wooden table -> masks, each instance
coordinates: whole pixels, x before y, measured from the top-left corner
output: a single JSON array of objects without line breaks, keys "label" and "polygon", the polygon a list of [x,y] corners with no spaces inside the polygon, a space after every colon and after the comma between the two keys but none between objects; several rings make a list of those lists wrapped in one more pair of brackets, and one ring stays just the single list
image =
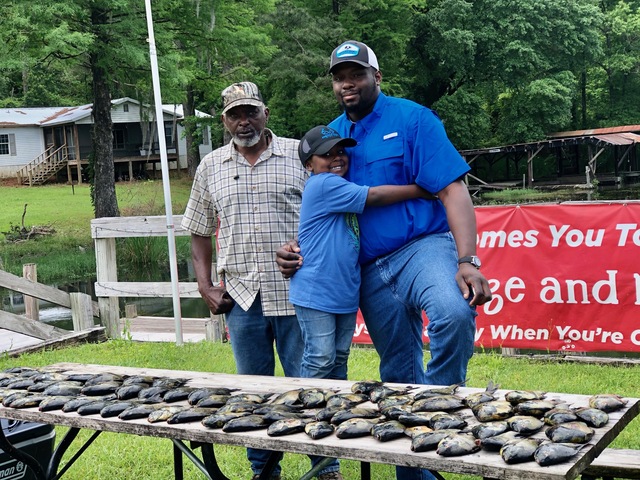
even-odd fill
[{"label": "wooden table", "polygon": [[[172,439],[175,445],[193,461],[198,459],[188,453],[182,441],[189,441],[207,445],[222,444],[349,459],[369,463],[379,463],[426,468],[434,471],[473,475],[494,479],[517,480],[529,479],[544,480],[573,480],[609,444],[640,411],[640,398],[629,398],[626,407],[610,414],[610,421],[605,427],[597,429],[590,445],[583,449],[569,462],[541,468],[535,462],[507,465],[497,453],[481,451],[460,457],[443,457],[433,452],[413,453],[410,448],[411,441],[408,437],[381,443],[373,438],[339,439],[334,435],[314,441],[304,433],[269,438],[265,430],[236,433],[226,433],[219,429],[209,429],[198,422],[185,424],[149,423],[146,419],[125,421],[116,418],[103,418],[99,415],[82,416],[76,413],[64,413],[60,411],[40,412],[37,408],[19,409],[0,407],[0,417],[69,427],[76,432],[80,429],[115,432]],[[50,365],[47,369],[69,373],[113,373],[123,375],[144,375],[188,379],[187,386],[198,387],[214,386],[219,387],[240,388],[242,392],[270,392],[279,393],[294,389],[315,387],[336,389],[348,393],[353,382],[332,380],[239,375],[68,363]],[[546,399],[559,399],[573,406],[586,406],[589,396],[549,392]],[[209,478],[225,478],[215,465],[211,465],[211,458],[205,458],[205,467],[198,465],[205,475],[209,472]],[[483,389],[462,387],[456,392],[463,397]],[[466,418],[471,426],[474,420],[467,409]],[[498,390],[497,394],[502,396],[507,390]],[[544,433],[537,433],[537,437],[544,437]],[[51,471],[46,478],[54,478]]]}]

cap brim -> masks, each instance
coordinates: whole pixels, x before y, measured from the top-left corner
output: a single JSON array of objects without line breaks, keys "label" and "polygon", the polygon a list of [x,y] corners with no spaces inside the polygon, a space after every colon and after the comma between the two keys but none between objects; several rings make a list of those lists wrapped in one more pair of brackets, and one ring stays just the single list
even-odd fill
[{"label": "cap brim", "polygon": [[368,63],[363,61],[351,59],[350,58],[346,58],[337,61],[332,65],[330,66],[329,73],[331,73],[334,68],[339,65],[345,63],[353,63],[358,64],[364,67],[376,68],[374,67]]},{"label": "cap brim", "polygon": [[264,106],[266,105],[262,102],[258,100],[250,99],[241,99],[233,101],[229,104],[223,109],[222,114],[224,114],[231,109],[237,107],[237,106],[246,105],[256,106],[257,107]]},{"label": "cap brim", "polygon": [[346,147],[352,147],[357,145],[357,141],[351,138],[338,138],[331,140],[329,140],[323,143],[312,153],[309,155],[323,155],[330,151],[334,146],[341,144]]}]

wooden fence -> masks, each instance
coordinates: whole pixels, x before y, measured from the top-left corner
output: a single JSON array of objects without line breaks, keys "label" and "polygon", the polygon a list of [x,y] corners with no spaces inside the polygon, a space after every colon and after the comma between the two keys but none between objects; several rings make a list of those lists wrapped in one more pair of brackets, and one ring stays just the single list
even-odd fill
[{"label": "wooden fence", "polygon": [[[160,297],[173,297],[171,282],[119,282],[117,276],[116,239],[136,237],[167,237],[166,215],[161,216],[115,217],[98,218],[91,221],[91,230],[95,245],[97,279],[95,288],[102,324],[106,327],[107,335],[112,338],[119,338],[122,334],[120,321],[119,298]],[[208,340],[218,340],[223,337],[224,321],[222,316],[212,316],[205,324],[205,335]],[[179,297],[184,298],[200,298],[197,282],[179,282]],[[175,237],[191,235],[181,227],[182,214],[173,216]],[[214,265],[212,272],[216,271]]]},{"label": "wooden fence", "polygon": [[[68,293],[53,287],[36,282],[35,266],[29,265],[25,270],[25,278],[17,276],[0,269],[0,287],[23,294],[25,298],[25,315],[19,315],[11,312],[0,310],[0,328],[40,340],[44,343],[57,342],[72,343],[74,338],[78,339],[104,329],[95,327],[93,318],[99,315],[98,304],[92,301],[89,295],[77,292]],[[71,309],[73,325],[75,334],[63,329],[38,321],[37,299],[46,301],[56,305]]]}]

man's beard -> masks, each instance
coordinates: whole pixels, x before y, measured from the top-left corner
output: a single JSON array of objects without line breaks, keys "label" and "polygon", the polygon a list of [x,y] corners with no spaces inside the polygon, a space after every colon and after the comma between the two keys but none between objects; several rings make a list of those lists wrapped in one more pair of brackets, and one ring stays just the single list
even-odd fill
[{"label": "man's beard", "polygon": [[254,135],[249,138],[241,138],[236,135],[233,135],[233,141],[235,145],[246,148],[255,146],[259,141],[262,135],[262,131],[254,130]]}]

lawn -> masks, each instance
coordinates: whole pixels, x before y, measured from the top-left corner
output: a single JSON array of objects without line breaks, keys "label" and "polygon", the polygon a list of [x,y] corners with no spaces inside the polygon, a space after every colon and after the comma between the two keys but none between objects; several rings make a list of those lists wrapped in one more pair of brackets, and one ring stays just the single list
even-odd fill
[{"label": "lawn", "polygon": [[[53,184],[34,187],[3,185],[0,189],[0,242],[0,268],[21,276],[23,263],[34,263],[38,264],[38,280],[45,283],[65,283],[95,275],[95,260],[91,236],[90,223],[94,217],[89,184],[75,185]],[[165,215],[163,184],[161,180],[120,182],[115,185],[121,216]],[[182,214],[186,205],[191,187],[191,179],[182,173],[171,178],[171,191],[173,214]],[[28,230],[33,226],[44,226],[53,228],[55,233],[31,240],[14,243],[7,241],[8,233],[21,226],[26,204],[24,225]]]},{"label": "lawn", "polygon": [[[468,386],[483,388],[492,380],[507,389],[525,389],[582,394],[615,393],[629,397],[640,397],[640,368],[548,362],[503,357],[497,354],[476,354],[469,365]],[[0,358],[0,370],[14,366],[44,366],[59,362],[70,362],[227,373],[234,373],[234,365],[230,345],[210,342],[189,343],[179,346],[172,343],[140,343],[123,340],[113,340],[105,343],[81,346],[25,355],[18,358]],[[172,478],[172,446],[169,440],[103,432],[89,448],[88,452],[63,476],[70,480],[109,478],[121,480],[151,480]],[[216,446],[216,456],[223,472],[232,480],[244,480],[251,476],[243,448]],[[349,360],[349,376],[350,380],[378,379],[378,358],[374,350],[368,347],[354,347]],[[283,464],[283,480],[299,479],[308,470],[308,459],[303,455],[286,454]],[[613,443],[614,447],[640,449],[640,419],[636,418]],[[394,478],[392,466],[373,464],[372,469],[372,480],[388,480]],[[342,461],[342,470],[346,480],[359,479],[359,463],[352,461]],[[185,479],[198,479],[204,476],[185,459]],[[448,480],[478,480],[479,477],[445,474]],[[57,430],[58,442],[67,429],[61,427]],[[87,439],[91,432],[81,432],[81,438]],[[277,375],[283,375],[280,368]]]}]

